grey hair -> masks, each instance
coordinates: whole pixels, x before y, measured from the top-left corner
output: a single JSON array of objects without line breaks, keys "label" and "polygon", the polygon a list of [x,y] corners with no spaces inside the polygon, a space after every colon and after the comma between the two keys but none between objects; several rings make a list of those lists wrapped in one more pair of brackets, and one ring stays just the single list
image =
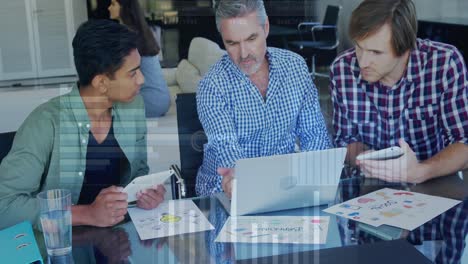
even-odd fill
[{"label": "grey hair", "polygon": [[217,5],[215,14],[216,18],[216,22],[217,30],[221,33],[221,28],[220,24],[222,19],[226,19],[246,16],[247,15],[253,12],[256,12],[261,26],[264,27],[266,23],[267,17],[266,11],[264,5],[263,0],[219,0]]}]

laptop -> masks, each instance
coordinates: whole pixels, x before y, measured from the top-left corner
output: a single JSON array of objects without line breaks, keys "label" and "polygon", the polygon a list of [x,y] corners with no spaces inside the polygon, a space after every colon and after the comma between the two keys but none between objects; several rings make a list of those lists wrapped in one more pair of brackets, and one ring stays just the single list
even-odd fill
[{"label": "laptop", "polygon": [[346,153],[346,148],[330,149],[254,158],[242,159],[237,161],[230,208],[231,216],[254,214],[275,211],[327,204],[334,201],[341,174]]}]

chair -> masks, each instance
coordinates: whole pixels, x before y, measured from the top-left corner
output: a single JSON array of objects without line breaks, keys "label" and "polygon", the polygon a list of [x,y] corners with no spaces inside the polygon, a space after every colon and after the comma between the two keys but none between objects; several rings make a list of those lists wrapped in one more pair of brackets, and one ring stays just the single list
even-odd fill
[{"label": "chair", "polygon": [[[338,47],[339,43],[338,30],[337,25],[341,8],[341,6],[336,6],[328,5],[326,11],[322,24],[315,22],[303,22],[298,24],[299,40],[287,42],[290,49],[295,51],[305,57],[311,56],[311,74],[314,79],[315,76],[328,77],[328,74],[316,73],[315,58],[317,53],[321,51],[334,50]],[[311,38],[304,38],[304,34],[311,32]]]},{"label": "chair", "polygon": [[[196,178],[198,170],[202,163],[203,159],[203,146],[208,141],[198,117],[195,93],[182,93],[177,95],[176,101],[178,130],[180,157],[180,161],[181,167],[174,165],[171,166],[175,173],[175,179],[173,176],[171,184],[173,193],[173,198],[182,198],[195,197],[196,195],[195,190]],[[177,180],[182,183],[177,188]]]},{"label": "chair", "polygon": [[3,159],[9,152],[12,146],[13,140],[16,133],[17,132],[6,132],[4,133],[0,133],[0,164]]}]

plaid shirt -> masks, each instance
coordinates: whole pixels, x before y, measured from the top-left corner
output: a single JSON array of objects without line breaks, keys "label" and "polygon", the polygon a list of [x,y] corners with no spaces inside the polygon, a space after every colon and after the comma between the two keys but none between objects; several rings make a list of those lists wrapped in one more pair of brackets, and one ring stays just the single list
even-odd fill
[{"label": "plaid shirt", "polygon": [[294,152],[296,138],[299,137],[302,151],[315,150],[328,148],[331,144],[320,108],[318,100],[318,93],[309,75],[307,67],[303,59],[299,56],[289,51],[268,47],[267,54],[270,70],[266,101],[262,97],[256,86],[239,69],[231,60],[228,55],[223,56],[210,70],[200,82],[197,94],[197,108],[200,120],[208,138],[208,142],[204,147],[204,161],[198,172],[196,190],[198,195],[210,195],[216,192],[221,192],[221,178],[216,171],[218,167],[234,167],[237,159],[284,154]]},{"label": "plaid shirt", "polygon": [[406,74],[391,88],[384,86],[380,82],[370,83],[361,78],[360,70],[354,49],[347,50],[335,60],[331,68],[331,90],[334,109],[333,123],[335,131],[335,141],[338,146],[343,146],[356,142],[361,142],[374,149],[381,149],[398,145],[398,138],[404,138],[409,144],[420,160],[428,159],[448,145],[457,142],[468,144],[467,138],[468,126],[468,87],[467,70],[461,55],[455,47],[441,43],[417,39],[417,48],[411,51]]}]

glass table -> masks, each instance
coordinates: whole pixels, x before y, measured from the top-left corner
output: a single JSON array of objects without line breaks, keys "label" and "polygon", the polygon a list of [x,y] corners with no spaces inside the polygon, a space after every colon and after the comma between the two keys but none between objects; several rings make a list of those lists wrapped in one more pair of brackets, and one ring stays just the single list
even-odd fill
[{"label": "glass table", "polygon": [[465,247],[465,241],[468,230],[468,179],[462,179],[456,175],[443,177],[418,185],[392,184],[364,178],[358,172],[344,170],[336,198],[337,203],[386,187],[407,190],[461,200],[461,203],[411,232],[392,227],[376,228],[368,228],[357,222],[325,213],[321,211],[328,206],[302,208],[262,214],[260,215],[293,215],[297,216],[330,215],[330,223],[326,245],[268,244],[219,243],[214,241],[229,216],[226,210],[216,197],[204,197],[192,199],[215,228],[214,230],[141,241],[132,222],[128,221],[112,228],[78,227],[73,227],[73,251],[66,261],[55,261],[55,263],[65,263],[73,259],[75,263],[235,263],[236,261],[252,259],[254,264],[256,258],[265,257],[272,257],[278,255],[337,248],[348,246],[375,243],[382,240],[396,239],[400,238],[405,239],[428,258],[436,263],[460,263]]}]

